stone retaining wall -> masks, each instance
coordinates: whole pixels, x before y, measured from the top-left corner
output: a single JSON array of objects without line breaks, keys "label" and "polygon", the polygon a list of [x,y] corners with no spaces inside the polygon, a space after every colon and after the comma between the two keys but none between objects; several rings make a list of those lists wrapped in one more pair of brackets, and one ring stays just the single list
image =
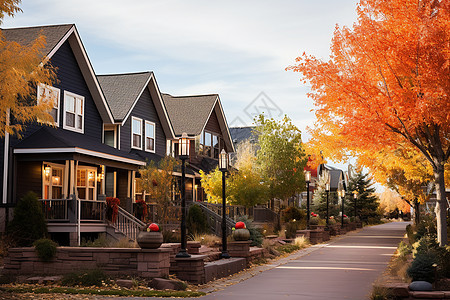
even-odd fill
[{"label": "stone retaining wall", "polygon": [[113,276],[122,276],[127,275],[148,278],[167,277],[169,273],[170,260],[169,256],[170,252],[170,248],[149,249],[131,248],[105,248],[83,247],[58,247],[56,255],[50,262],[44,262],[39,259],[33,247],[25,247],[23,248],[12,248],[8,250],[8,255],[4,260],[4,266],[3,273],[15,275],[44,275],[49,274],[53,275],[70,273],[79,270],[89,270],[98,268]]}]

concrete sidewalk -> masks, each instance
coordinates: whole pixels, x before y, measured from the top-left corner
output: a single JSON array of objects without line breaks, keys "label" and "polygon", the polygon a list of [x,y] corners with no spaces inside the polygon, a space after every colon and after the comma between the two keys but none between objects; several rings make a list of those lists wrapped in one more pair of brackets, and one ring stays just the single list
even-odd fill
[{"label": "concrete sidewalk", "polygon": [[273,300],[280,299],[347,299],[358,300],[367,299],[372,288],[372,284],[385,269],[398,244],[403,239],[407,222],[399,222],[367,227],[362,229],[334,239],[328,244],[315,245],[267,265],[262,265],[251,270],[214,283],[204,290],[211,293],[201,298],[192,298],[204,300],[219,299]]}]

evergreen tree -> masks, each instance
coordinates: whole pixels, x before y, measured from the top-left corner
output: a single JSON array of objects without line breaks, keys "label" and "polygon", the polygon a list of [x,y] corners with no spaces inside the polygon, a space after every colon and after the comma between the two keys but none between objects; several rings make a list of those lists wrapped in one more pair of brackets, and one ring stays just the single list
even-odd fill
[{"label": "evergreen tree", "polygon": [[[326,213],[327,194],[325,186],[326,186],[327,178],[325,177],[321,177],[318,182],[318,186],[313,196],[313,207],[312,211],[317,214],[322,218],[325,219],[327,214]],[[329,217],[333,216],[336,217],[340,216],[341,207],[340,204],[337,193],[336,191],[330,191],[328,197],[328,203],[329,201],[328,210],[328,215]]]},{"label": "evergreen tree", "polygon": [[[354,216],[355,212],[354,213],[355,202],[356,200],[356,216],[360,217],[361,221],[366,222],[371,218],[379,218],[377,211],[379,204],[379,198],[375,194],[376,189],[373,187],[373,183],[371,179],[367,174],[363,174],[361,170],[350,178],[348,191],[353,193],[351,197],[351,205],[352,209],[350,215]],[[356,199],[353,195],[356,190],[357,194]],[[350,212],[349,210],[346,211]]]}]

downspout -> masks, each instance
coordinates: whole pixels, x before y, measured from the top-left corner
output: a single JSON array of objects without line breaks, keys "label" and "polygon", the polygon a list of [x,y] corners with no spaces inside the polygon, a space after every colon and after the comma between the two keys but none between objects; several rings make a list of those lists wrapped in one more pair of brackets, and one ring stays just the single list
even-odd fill
[{"label": "downspout", "polygon": [[4,153],[4,159],[3,178],[3,182],[2,199],[2,203],[5,204],[7,203],[7,195],[8,179],[9,157],[9,142],[10,136],[8,130],[10,119],[10,110],[11,109],[7,108],[6,113],[5,132]]}]

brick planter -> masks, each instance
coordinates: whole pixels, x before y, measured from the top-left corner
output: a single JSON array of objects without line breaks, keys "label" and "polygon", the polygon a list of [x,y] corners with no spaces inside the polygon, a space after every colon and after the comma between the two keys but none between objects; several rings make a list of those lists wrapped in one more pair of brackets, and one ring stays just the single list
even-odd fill
[{"label": "brick planter", "polygon": [[58,247],[56,255],[50,262],[42,262],[38,257],[33,247],[25,247],[23,248],[12,248],[8,250],[8,255],[4,261],[4,265],[3,274],[20,275],[54,275],[65,274],[80,270],[89,270],[97,268],[103,270],[106,274],[114,276],[124,275],[135,276],[146,278],[167,277],[169,273],[170,258],[169,257],[170,249],[165,248],[153,249],[125,248],[68,247]]},{"label": "brick planter", "polygon": [[323,242],[331,240],[330,239],[330,230],[324,230],[322,233],[322,240]]},{"label": "brick planter", "polygon": [[329,227],[330,231],[330,235],[335,236],[340,234],[340,224],[336,224],[334,225],[330,225]]},{"label": "brick planter", "polygon": [[323,241],[323,234],[324,230],[310,230],[310,240],[311,244],[315,244],[320,243]]},{"label": "brick planter", "polygon": [[176,274],[177,278],[182,280],[187,281],[193,284],[202,284],[206,283],[205,270],[205,264],[204,260],[206,259],[207,255],[192,255],[191,257],[185,258],[175,258],[177,266],[175,274]]},{"label": "brick planter", "polygon": [[297,230],[296,233],[296,237],[304,237],[308,239],[310,239],[310,230]]}]

